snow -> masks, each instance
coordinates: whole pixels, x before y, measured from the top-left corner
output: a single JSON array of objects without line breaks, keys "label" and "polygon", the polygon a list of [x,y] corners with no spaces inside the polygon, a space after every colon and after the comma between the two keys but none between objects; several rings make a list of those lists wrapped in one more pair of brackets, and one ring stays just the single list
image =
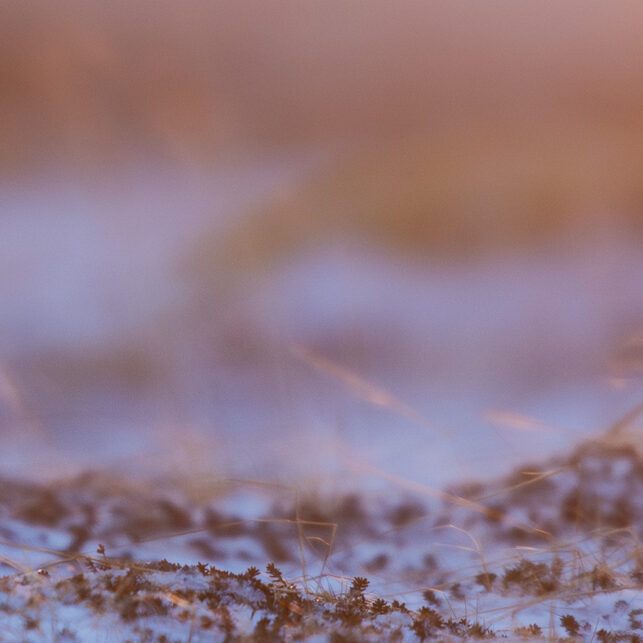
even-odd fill
[{"label": "snow", "polygon": [[[615,445],[616,437],[596,438],[640,402],[640,381],[616,368],[613,357],[643,318],[643,256],[638,244],[616,234],[461,265],[415,264],[348,239],[319,247],[248,279],[226,300],[220,282],[190,283],[179,270],[205,235],[218,234],[267,198],[290,186],[312,164],[276,161],[242,169],[220,168],[204,176],[126,169],[122,177],[84,183],[59,176],[40,184],[2,187],[3,209],[0,218],[0,422],[4,432],[0,462],[3,478],[0,544],[4,590],[0,599],[4,638],[22,641],[114,641],[164,634],[180,640],[217,640],[212,631],[193,625],[214,612],[202,601],[180,596],[180,590],[201,592],[211,580],[194,566],[202,562],[238,575],[254,564],[266,583],[273,583],[265,564],[275,558],[286,579],[311,600],[347,593],[355,576],[368,577],[367,599],[403,600],[412,611],[373,616],[374,627],[407,629],[426,602],[423,592],[430,588],[454,619],[473,619],[511,637],[515,628],[536,623],[561,634],[560,617],[571,613],[590,639],[597,630],[634,631],[629,615],[642,607],[640,587],[630,578],[638,551],[635,537],[643,510],[639,460],[590,451],[597,444]],[[115,598],[102,584],[109,572],[117,583],[128,576],[127,565],[164,560],[189,567],[166,570],[141,568],[151,592],[174,616],[147,613],[131,623],[76,599],[68,583],[81,572],[107,603]],[[502,570],[523,560],[549,563],[559,554],[569,586],[552,594],[526,597],[517,586],[502,587]],[[558,527],[579,488],[619,537],[602,526],[563,524],[552,540],[510,530],[519,523],[550,530]],[[114,354],[130,355],[136,348],[149,358],[150,380],[124,385],[114,373],[95,374]],[[240,599],[229,606],[238,630],[250,634],[267,611],[251,608],[257,592],[236,577]],[[466,480],[479,480],[478,503],[507,512],[511,522],[493,521],[481,511],[448,502]],[[596,588],[579,573],[606,565],[617,580],[614,587]],[[534,494],[523,473],[502,479],[515,467],[551,473]],[[485,563],[499,575],[491,592],[475,580]],[[582,468],[563,457],[583,443]],[[618,510],[624,515],[628,499],[632,525],[618,526]],[[230,354],[230,330],[247,357]],[[314,604],[307,613],[312,621],[324,612]],[[52,499],[61,501],[61,515],[51,515]],[[88,568],[88,560],[110,569]]]}]

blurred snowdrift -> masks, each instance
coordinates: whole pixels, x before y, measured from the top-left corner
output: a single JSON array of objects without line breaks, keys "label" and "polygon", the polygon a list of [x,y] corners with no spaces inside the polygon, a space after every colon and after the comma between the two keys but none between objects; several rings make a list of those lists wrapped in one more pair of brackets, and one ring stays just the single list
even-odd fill
[{"label": "blurred snowdrift", "polygon": [[[126,455],[161,440],[162,426],[197,427],[237,453],[233,468],[254,467],[270,451],[281,465],[295,451],[324,468],[343,449],[365,443],[402,469],[427,452],[423,437],[394,416],[374,412],[291,356],[292,345],[302,345],[387,389],[459,437],[437,454],[445,462],[466,444],[478,455],[499,449],[482,418],[489,407],[590,431],[639,401],[632,375],[639,366],[643,297],[642,212],[643,51],[639,31],[643,10],[638,2],[511,3],[385,2],[188,2],[23,2],[7,0],[0,10],[0,262],[0,366],[22,402],[0,399],[0,421],[8,434],[36,424],[85,458],[119,451]],[[391,455],[390,429],[407,431]],[[254,449],[239,449],[237,436],[253,436]]]}]

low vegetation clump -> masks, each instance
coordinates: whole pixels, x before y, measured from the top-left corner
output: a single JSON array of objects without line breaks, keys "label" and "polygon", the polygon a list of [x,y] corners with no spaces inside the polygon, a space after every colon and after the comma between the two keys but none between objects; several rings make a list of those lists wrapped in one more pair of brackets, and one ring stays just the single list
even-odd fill
[{"label": "low vegetation clump", "polygon": [[[3,625],[2,641],[247,641],[302,640],[359,641],[455,641],[481,639],[643,642],[643,461],[636,445],[594,441],[544,468],[531,466],[496,482],[464,485],[426,498],[400,495],[350,494],[337,498],[295,494],[290,500],[289,489],[238,482],[215,483],[198,491],[174,481],[124,484],[102,474],[85,475],[48,486],[5,480],[0,487],[2,526],[0,537],[0,619]],[[256,514],[248,516],[249,496]]]}]

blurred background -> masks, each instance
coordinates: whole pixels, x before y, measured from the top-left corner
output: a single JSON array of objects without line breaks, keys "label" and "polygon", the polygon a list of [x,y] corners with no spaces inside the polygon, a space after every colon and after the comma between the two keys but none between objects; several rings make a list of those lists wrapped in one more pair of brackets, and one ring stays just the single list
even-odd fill
[{"label": "blurred background", "polygon": [[642,400],[643,331],[643,6],[639,1],[549,3],[346,0],[206,2],[3,1],[0,11],[0,459],[4,471],[29,477],[102,466],[316,483],[347,481],[365,467],[431,484],[508,469],[521,459],[544,456],[606,428]]}]

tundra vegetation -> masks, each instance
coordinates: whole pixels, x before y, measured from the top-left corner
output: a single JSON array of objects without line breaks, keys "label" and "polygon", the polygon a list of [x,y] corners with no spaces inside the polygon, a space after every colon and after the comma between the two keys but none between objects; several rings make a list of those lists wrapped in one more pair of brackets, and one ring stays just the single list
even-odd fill
[{"label": "tundra vegetation", "polygon": [[[45,485],[3,479],[0,489],[3,513],[0,595],[4,641],[229,641],[260,640],[405,641],[485,639],[576,641],[639,641],[643,639],[643,462],[640,427],[622,424],[548,463],[525,465],[502,479],[464,484],[443,490],[327,495],[243,480],[139,480],[128,483],[105,472],[76,476]],[[250,493],[256,515],[237,514]]]}]

